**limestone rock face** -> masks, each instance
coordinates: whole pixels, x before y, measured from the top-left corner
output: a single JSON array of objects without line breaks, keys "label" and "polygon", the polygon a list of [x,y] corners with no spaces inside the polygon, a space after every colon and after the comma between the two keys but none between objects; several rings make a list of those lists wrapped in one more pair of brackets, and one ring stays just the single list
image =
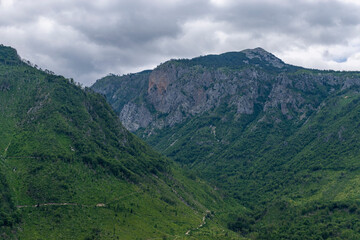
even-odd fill
[{"label": "limestone rock face", "polygon": [[148,126],[152,120],[152,118],[151,114],[147,108],[142,105],[138,105],[131,102],[127,103],[127,105],[126,103],[121,111],[119,116],[122,121],[124,126],[129,130],[131,131],[135,131],[140,128],[143,127],[143,128]]},{"label": "limestone rock face", "polygon": [[272,65],[272,66],[277,68],[281,68],[285,67],[285,63],[284,62],[277,58],[272,54],[268,52],[261,48],[254,48],[256,49],[251,49],[245,50],[243,51],[249,59],[257,58],[263,61],[268,63],[268,65]]},{"label": "limestone rock face", "polygon": [[255,108],[268,114],[261,120],[274,121],[280,120],[273,113],[280,113],[287,119],[295,119],[302,120],[307,117],[308,113],[319,107],[322,97],[330,94],[335,89],[348,88],[355,85],[360,85],[360,79],[342,77],[331,72],[310,70],[286,64],[272,54],[260,48],[255,48],[242,51],[201,57],[188,60],[171,60],[150,71],[118,77],[114,76],[98,80],[92,88],[106,96],[108,100],[119,114],[120,119],[126,128],[134,132],[142,128],[150,135],[154,130],[173,126],[194,116],[203,114],[212,111],[222,105],[229,107],[238,115],[244,114],[249,115],[254,114]]}]

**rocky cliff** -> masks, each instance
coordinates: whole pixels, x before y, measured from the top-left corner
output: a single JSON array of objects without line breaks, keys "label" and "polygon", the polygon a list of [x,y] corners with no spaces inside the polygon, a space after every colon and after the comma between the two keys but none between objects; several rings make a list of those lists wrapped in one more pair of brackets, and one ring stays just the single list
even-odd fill
[{"label": "rocky cliff", "polygon": [[[225,104],[236,109],[236,115],[253,114],[256,106],[266,112],[280,111],[287,119],[293,119],[302,120],[309,116],[309,112],[317,109],[322,99],[336,89],[348,88],[355,84],[359,84],[359,78],[353,78],[345,77],[338,73],[323,71],[314,71],[286,64],[280,59],[260,48],[241,51],[201,57],[188,60],[170,60],[151,71],[123,76],[109,76],[99,80],[92,87],[95,91],[105,94],[109,102],[113,105],[125,127],[134,132],[143,128],[147,134],[151,134],[154,130],[172,126],[182,122],[192,116],[200,115],[216,108],[221,104]],[[269,115],[272,121],[280,121],[279,117]]]}]

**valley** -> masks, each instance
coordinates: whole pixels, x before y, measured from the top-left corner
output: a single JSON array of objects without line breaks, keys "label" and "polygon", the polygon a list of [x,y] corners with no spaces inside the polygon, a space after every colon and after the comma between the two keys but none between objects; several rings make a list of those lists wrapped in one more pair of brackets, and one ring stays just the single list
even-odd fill
[{"label": "valley", "polygon": [[321,71],[289,65],[260,48],[200,57],[192,59],[171,60],[160,65],[153,70],[122,76],[111,75],[97,81],[91,88],[104,95],[117,112],[124,125],[156,149],[174,160],[194,175],[203,178],[226,193],[229,198],[235,199],[245,208],[237,213],[227,210],[226,222],[230,229],[252,239],[297,239],[337,239],[357,239],[359,227],[355,220],[359,212],[358,192],[355,187],[359,177],[358,144],[359,135],[358,128],[360,72]]},{"label": "valley", "polygon": [[360,230],[358,222],[360,207],[358,186],[360,173],[359,150],[360,72],[321,71],[289,65],[261,48],[188,59],[171,60],[160,65],[155,69],[122,76],[110,75],[99,80],[90,88],[80,86],[72,80],[35,67],[21,60],[14,48],[1,46],[0,51],[0,154],[0,194],[1,238],[6,239],[328,239],[358,239]]},{"label": "valley", "polygon": [[[0,184],[0,216],[1,239],[137,239],[160,238],[165,239],[184,238],[187,231],[199,225],[203,218],[203,213],[208,210],[217,211],[226,200],[208,184],[197,178],[188,178],[177,164],[154,151],[137,137],[126,130],[104,98],[87,88],[83,89],[71,80],[36,68],[22,61],[14,48],[0,46],[0,116],[0,129],[1,133],[0,146],[1,159]],[[221,239],[226,232],[230,239],[237,236],[227,229],[225,224],[213,220],[202,232]],[[191,239],[196,233],[192,232],[187,238]]]}]

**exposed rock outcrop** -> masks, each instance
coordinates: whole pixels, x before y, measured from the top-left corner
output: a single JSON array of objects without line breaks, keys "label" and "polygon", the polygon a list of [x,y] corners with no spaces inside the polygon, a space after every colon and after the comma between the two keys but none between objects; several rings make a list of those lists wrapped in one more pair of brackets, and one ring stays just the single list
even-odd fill
[{"label": "exposed rock outcrop", "polygon": [[[345,78],[331,72],[304,69],[286,64],[272,54],[260,48],[255,48],[236,53],[227,53],[220,55],[213,55],[186,60],[171,60],[144,74],[136,74],[119,77],[110,81],[106,79],[98,80],[93,87],[96,91],[105,94],[112,105],[119,112],[119,116],[125,127],[132,131],[136,131],[141,128],[150,133],[154,130],[180,123],[189,118],[215,109],[222,105],[235,109],[237,115],[245,114],[249,115],[254,113],[256,106],[266,113],[278,112],[288,119],[304,120],[308,115],[307,113],[318,108],[324,96],[328,95],[335,89],[348,88],[355,85],[360,85],[360,78]],[[277,121],[281,120],[270,113],[268,118]],[[123,92],[124,88],[130,88],[131,91]]]}]

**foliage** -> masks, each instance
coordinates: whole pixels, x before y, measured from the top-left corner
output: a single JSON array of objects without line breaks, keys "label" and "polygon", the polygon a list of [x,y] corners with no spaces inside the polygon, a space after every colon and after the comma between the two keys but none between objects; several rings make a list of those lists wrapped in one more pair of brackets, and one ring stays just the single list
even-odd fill
[{"label": "foliage", "polygon": [[[135,134],[144,138],[149,144],[176,161],[186,169],[190,178],[199,177],[204,178],[226,194],[228,200],[234,199],[238,207],[234,212],[229,204],[224,204],[220,219],[226,223],[228,228],[248,238],[261,239],[358,239],[357,213],[359,192],[356,188],[359,178],[359,142],[360,134],[358,126],[360,107],[359,82],[360,72],[323,71],[307,69],[286,65],[280,69],[274,67],[259,58],[248,59],[243,52],[206,56],[192,59],[170,60],[157,68],[167,68],[173,65],[191,69],[186,77],[189,82],[193,73],[199,74],[216,69],[226,74],[251,68],[268,75],[270,82],[280,73],[284,79],[291,79],[291,83],[287,88],[292,94],[301,96],[301,106],[314,106],[305,112],[294,111],[293,106],[287,106],[290,113],[286,116],[281,111],[280,107],[265,110],[265,99],[260,97],[255,101],[254,112],[250,114],[240,114],[224,100],[218,103],[217,107],[201,114],[195,115],[177,125],[156,130],[140,129]],[[122,79],[112,79],[113,84]],[[260,79],[258,84],[265,84]],[[147,81],[142,79],[144,86]],[[97,84],[104,83],[101,79]],[[267,89],[271,89],[271,83]]]},{"label": "foliage", "polygon": [[[359,192],[355,190],[360,167],[357,157],[360,149],[359,142],[360,133],[357,126],[360,109],[360,97],[354,88],[353,88],[345,91],[340,90],[330,96],[323,96],[321,109],[312,113],[307,120],[297,121],[280,118],[281,114],[276,115],[282,120],[276,123],[268,120],[262,122],[266,113],[258,111],[251,115],[236,116],[234,110],[221,106],[213,112],[198,116],[172,128],[160,130],[146,140],[151,145],[208,180],[235,198],[250,211],[234,216],[229,213],[228,225],[230,229],[250,238],[269,239],[308,239],[358,239],[357,209],[359,204],[357,198]],[[217,129],[214,136],[212,129]]]},{"label": "foliage", "polygon": [[[88,89],[82,89],[71,80],[35,68],[19,60],[15,50],[7,47],[0,46],[0,87],[0,118],[0,150],[1,160],[0,183],[0,234],[2,239],[143,239],[151,237],[170,238],[182,238],[188,230],[198,225],[208,207],[217,210],[223,200],[215,190],[197,179],[187,179],[178,166],[153,150],[138,138],[123,128],[116,115],[106,102],[104,97]],[[220,224],[215,223],[206,232],[215,229],[228,231]]]}]

